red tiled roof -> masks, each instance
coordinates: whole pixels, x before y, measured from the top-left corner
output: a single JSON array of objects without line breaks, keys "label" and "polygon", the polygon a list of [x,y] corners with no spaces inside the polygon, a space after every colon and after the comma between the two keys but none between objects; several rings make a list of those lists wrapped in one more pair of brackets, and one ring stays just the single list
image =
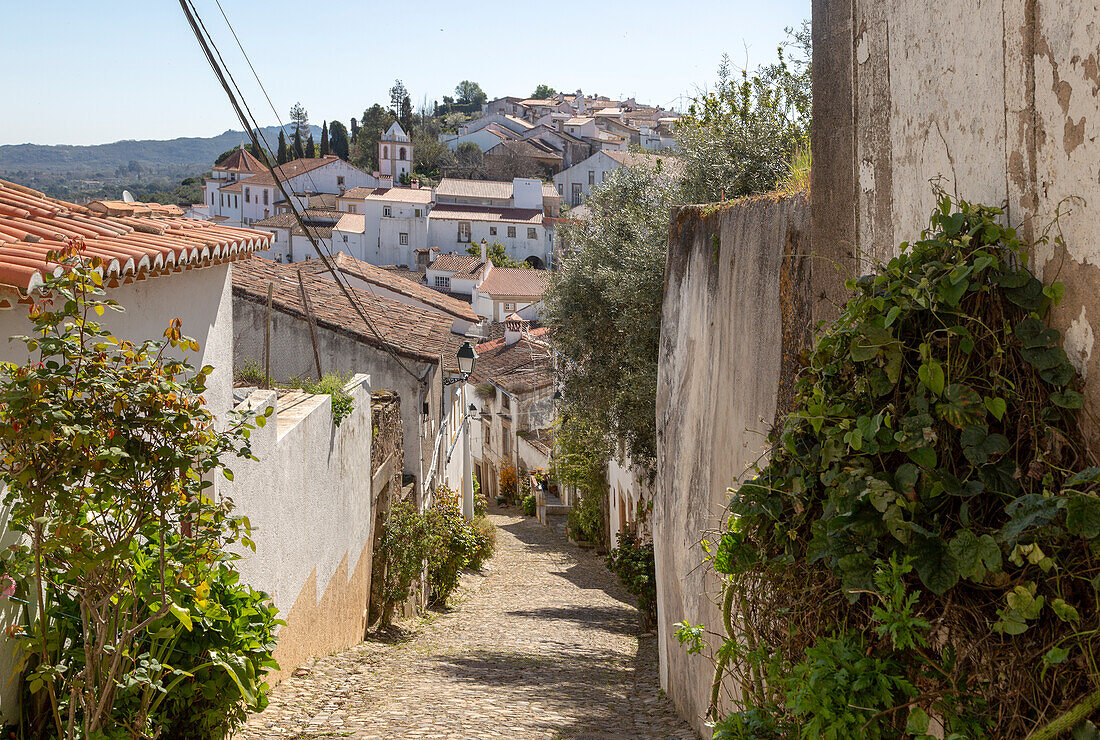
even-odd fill
[{"label": "red tiled roof", "polygon": [[211,169],[222,171],[245,172],[258,173],[266,171],[266,167],[260,160],[244,149],[238,149],[219,163],[214,165]]},{"label": "red tiled roof", "polygon": [[60,249],[74,238],[83,238],[87,255],[103,258],[105,283],[108,287],[192,267],[200,267],[237,259],[251,252],[268,248],[270,234],[250,229],[222,226],[209,221],[184,218],[180,207],[153,203],[128,203],[121,201],[98,201],[82,206],[47,197],[43,193],[0,179],[0,307],[11,307],[58,268],[46,262],[46,252]]},{"label": "red tiled roof", "polygon": [[548,287],[549,279],[549,271],[545,270],[514,268],[502,268],[494,267],[485,280],[478,288],[479,293],[495,296],[510,296],[535,298],[541,297]]},{"label": "red tiled roof", "polygon": [[552,350],[541,340],[549,333],[547,327],[527,331],[520,339],[509,345],[503,337],[476,345],[478,356],[471,379],[475,384],[490,381],[510,393],[524,393],[552,386],[554,382]]},{"label": "red tiled roof", "polygon": [[[318,158],[302,158],[293,160],[275,168],[275,172],[279,179],[285,182],[287,180],[340,160],[336,155],[328,155]],[[259,186],[274,186],[275,182],[271,172],[264,171],[247,179],[248,184]]]},{"label": "red tiled roof", "polygon": [[383,188],[357,187],[343,193],[340,197],[344,199],[367,200],[427,204],[432,201],[432,192],[430,188],[413,188],[405,187]]},{"label": "red tiled roof", "polygon": [[[411,298],[457,318],[477,324],[481,320],[470,304],[452,298],[423,284],[407,279],[391,270],[387,270],[358,259],[339,251],[334,258],[335,268],[345,274]],[[330,274],[327,266],[321,258],[312,258],[295,264],[295,267],[308,274],[326,277]]]},{"label": "red tiled roof", "polygon": [[[309,294],[313,317],[318,326],[379,349],[387,346],[398,355],[425,362],[437,362],[442,354],[449,370],[465,337],[452,332],[453,318],[433,310],[422,308],[375,295],[367,290],[348,288],[357,304],[368,317],[384,342],[366,325],[341,290],[333,281],[302,272],[302,279]],[[233,270],[233,297],[262,305],[266,305],[268,284],[272,286],[272,305],[281,312],[304,319],[306,315],[302,302],[296,265],[285,265],[262,259],[251,259]]]},{"label": "red tiled roof", "polygon": [[491,206],[478,206],[455,204],[437,204],[429,214],[429,218],[448,220],[500,222],[520,223],[534,225],[541,224],[543,220],[543,209],[527,209],[507,208]]},{"label": "red tiled roof", "polygon": [[440,271],[447,271],[459,274],[464,274],[471,273],[481,266],[481,261],[479,257],[464,254],[457,252],[442,255],[430,264],[428,269]]},{"label": "red tiled roof", "polygon": [[[465,197],[486,198],[506,200],[513,198],[513,181],[474,180],[453,178],[443,178],[434,190],[437,196],[460,198]],[[559,198],[555,184],[543,182],[543,197]]]}]

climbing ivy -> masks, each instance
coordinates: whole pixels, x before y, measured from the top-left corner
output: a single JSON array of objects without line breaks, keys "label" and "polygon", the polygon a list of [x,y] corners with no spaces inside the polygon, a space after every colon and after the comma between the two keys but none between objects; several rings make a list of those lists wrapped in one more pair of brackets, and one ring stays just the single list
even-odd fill
[{"label": "climbing ivy", "polygon": [[[1064,290],[1058,283],[1045,287],[1028,269],[1028,247],[1000,219],[1002,211],[941,197],[928,230],[876,273],[848,283],[854,294],[837,320],[823,328],[797,384],[795,408],[771,437],[771,456],[732,496],[728,524],[713,549],[713,568],[726,578],[726,637],[720,650],[712,709],[716,714],[723,672],[738,672],[746,699],[718,725],[723,737],[923,737],[931,715],[942,719],[949,737],[1023,736],[1056,718],[1068,727],[1100,708],[1097,629],[1100,580],[1100,473],[1081,441],[1076,414],[1084,403],[1058,333],[1043,321]],[[680,635],[698,648],[698,627],[684,625]]]}]

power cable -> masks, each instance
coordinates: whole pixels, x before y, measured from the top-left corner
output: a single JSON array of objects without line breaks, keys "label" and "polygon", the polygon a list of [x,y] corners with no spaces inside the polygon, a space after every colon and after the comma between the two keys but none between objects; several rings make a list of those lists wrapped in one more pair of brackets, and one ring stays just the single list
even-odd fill
[{"label": "power cable", "polygon": [[[423,380],[405,364],[370,320],[341,278],[331,253],[319,246],[314,234],[306,225],[294,201],[271,165],[271,157],[267,157],[266,166],[280,192],[286,200],[295,219],[345,297],[382,347],[406,373],[422,384]],[[217,48],[212,38],[198,19],[198,13],[190,0],[179,0],[180,5],[209,64],[223,88],[242,125],[249,133],[253,145],[258,151],[262,151],[257,133],[259,128],[249,109],[247,116],[241,106],[248,106],[234,80],[233,86],[241,98],[239,102],[226,77],[232,77],[227,68],[224,72],[215,57],[211,47]],[[221,59],[220,51],[217,58]]]}]

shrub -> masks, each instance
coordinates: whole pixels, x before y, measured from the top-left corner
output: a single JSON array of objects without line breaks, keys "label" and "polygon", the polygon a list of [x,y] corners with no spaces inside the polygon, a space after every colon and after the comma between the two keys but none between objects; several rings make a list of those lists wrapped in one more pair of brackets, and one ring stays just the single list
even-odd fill
[{"label": "shrub", "polygon": [[534,494],[528,494],[521,500],[521,506],[523,514],[527,516],[535,516],[537,512],[537,501]]},{"label": "shrub", "polygon": [[588,542],[595,545],[602,546],[604,541],[604,525],[599,492],[583,492],[575,506],[570,510],[567,518],[569,533],[574,540]]},{"label": "shrub", "polygon": [[295,378],[290,381],[291,385],[307,393],[314,394],[326,394],[331,396],[333,422],[336,427],[354,410],[354,401],[345,387],[353,375],[349,374],[326,373],[318,380],[313,380],[309,378]]},{"label": "shrub", "polygon": [[510,462],[505,462],[502,466],[499,475],[499,496],[503,498],[507,504],[514,504],[517,499],[519,482],[516,467]]},{"label": "shrub", "polygon": [[436,606],[443,606],[458,584],[461,571],[468,566],[479,545],[476,531],[472,524],[464,519],[456,500],[456,494],[445,486],[436,490],[433,505],[425,514],[428,545],[428,575],[430,591],[429,603]]},{"label": "shrub", "polygon": [[383,627],[389,627],[392,623],[394,609],[409,598],[411,587],[420,577],[429,549],[427,522],[411,500],[403,500],[393,503],[385,521],[380,545],[384,559],[382,596],[383,606],[380,620]]},{"label": "shrub", "polygon": [[[270,655],[275,647],[275,629],[282,623],[267,595],[239,583],[239,575],[235,570],[222,566],[212,570],[196,590],[195,597],[186,605],[192,617],[192,630],[180,632],[167,658],[176,670],[175,676],[181,679],[162,699],[155,718],[164,740],[199,740],[226,738],[244,722],[248,711],[261,711],[267,704],[268,686],[262,677],[270,670],[279,668]],[[147,639],[138,649],[155,650],[155,642]]]},{"label": "shrub", "polygon": [[496,545],[496,526],[483,515],[476,515],[472,524],[474,529],[476,545],[470,557],[467,567],[471,570],[480,570],[483,564],[493,555]]},{"label": "shrub", "polygon": [[258,361],[251,359],[246,359],[236,372],[236,380],[239,382],[264,388],[270,388],[273,384],[271,378],[265,374],[263,366]]},{"label": "shrub", "polygon": [[619,533],[618,545],[611,550],[608,559],[608,566],[619,578],[626,589],[637,598],[639,613],[640,626],[644,630],[652,629],[657,624],[657,600],[654,549],[652,542],[643,542],[634,529],[625,529]]}]

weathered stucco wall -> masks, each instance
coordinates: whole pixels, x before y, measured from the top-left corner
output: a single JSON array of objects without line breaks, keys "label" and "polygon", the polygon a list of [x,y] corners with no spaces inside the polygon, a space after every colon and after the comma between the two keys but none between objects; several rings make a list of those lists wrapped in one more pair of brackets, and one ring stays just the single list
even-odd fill
[{"label": "weathered stucco wall", "polygon": [[[400,396],[404,439],[404,470],[421,480],[430,465],[436,431],[443,416],[441,376],[437,363],[429,369],[428,364],[404,358],[403,363],[418,375],[427,372],[428,385],[423,385],[401,367],[393,357],[384,351],[322,327],[317,326],[318,349],[324,372],[369,372],[374,388],[390,390]],[[307,320],[273,310],[271,314],[271,375],[279,382],[296,376],[316,377],[316,367]],[[263,366],[266,306],[234,295],[232,302],[234,340],[233,345],[233,361],[238,368],[249,360]],[[421,410],[431,388],[429,422],[425,425]]]},{"label": "weathered stucco wall", "polygon": [[[245,552],[238,564],[242,581],[269,594],[287,624],[279,629],[280,640],[275,655],[282,669],[272,678],[280,679],[310,658],[324,655],[360,642],[365,632],[370,588],[373,532],[371,444],[372,440],[370,377],[358,374],[347,386],[355,407],[339,426],[334,426],[330,396],[294,393],[280,400],[277,413],[265,427],[253,430],[250,438],[257,461],[235,461],[233,482],[223,482],[219,490],[233,499],[239,513],[248,516],[254,528],[255,553]],[[244,402],[258,411],[275,404],[276,391],[257,390]]]},{"label": "weathered stucco wall", "polygon": [[763,196],[720,206],[695,206],[676,209],[672,218],[661,331],[657,401],[658,462],[652,527],[657,565],[661,683],[679,711],[699,732],[710,735],[703,723],[713,675],[711,663],[701,656],[689,656],[676,642],[673,624],[684,620],[719,630],[721,619],[716,603],[719,581],[705,566],[701,540],[713,537],[723,521],[730,488],[765,449],[765,437],[782,406],[788,403],[799,353],[810,339],[813,317],[834,270],[827,263],[816,264],[810,256],[808,204],[805,195]]},{"label": "weathered stucco wall", "polygon": [[[1094,321],[1100,317],[1100,84],[1100,5],[1093,0],[964,0],[936,4],[870,0],[842,3],[813,1],[814,40],[814,239],[863,256],[859,269],[894,255],[899,242],[916,239],[924,226],[935,201],[928,181],[938,177],[946,190],[970,201],[1006,207],[1006,220],[1030,240],[1042,236],[1062,208],[1056,231],[1065,237],[1065,249],[1051,244],[1034,252],[1034,266],[1047,282],[1058,280],[1066,285],[1066,296],[1050,320],[1065,335],[1065,350],[1085,378],[1086,416],[1100,419],[1100,352],[1094,352]],[[1100,425],[1091,425],[1093,449],[1100,441]]]}]

